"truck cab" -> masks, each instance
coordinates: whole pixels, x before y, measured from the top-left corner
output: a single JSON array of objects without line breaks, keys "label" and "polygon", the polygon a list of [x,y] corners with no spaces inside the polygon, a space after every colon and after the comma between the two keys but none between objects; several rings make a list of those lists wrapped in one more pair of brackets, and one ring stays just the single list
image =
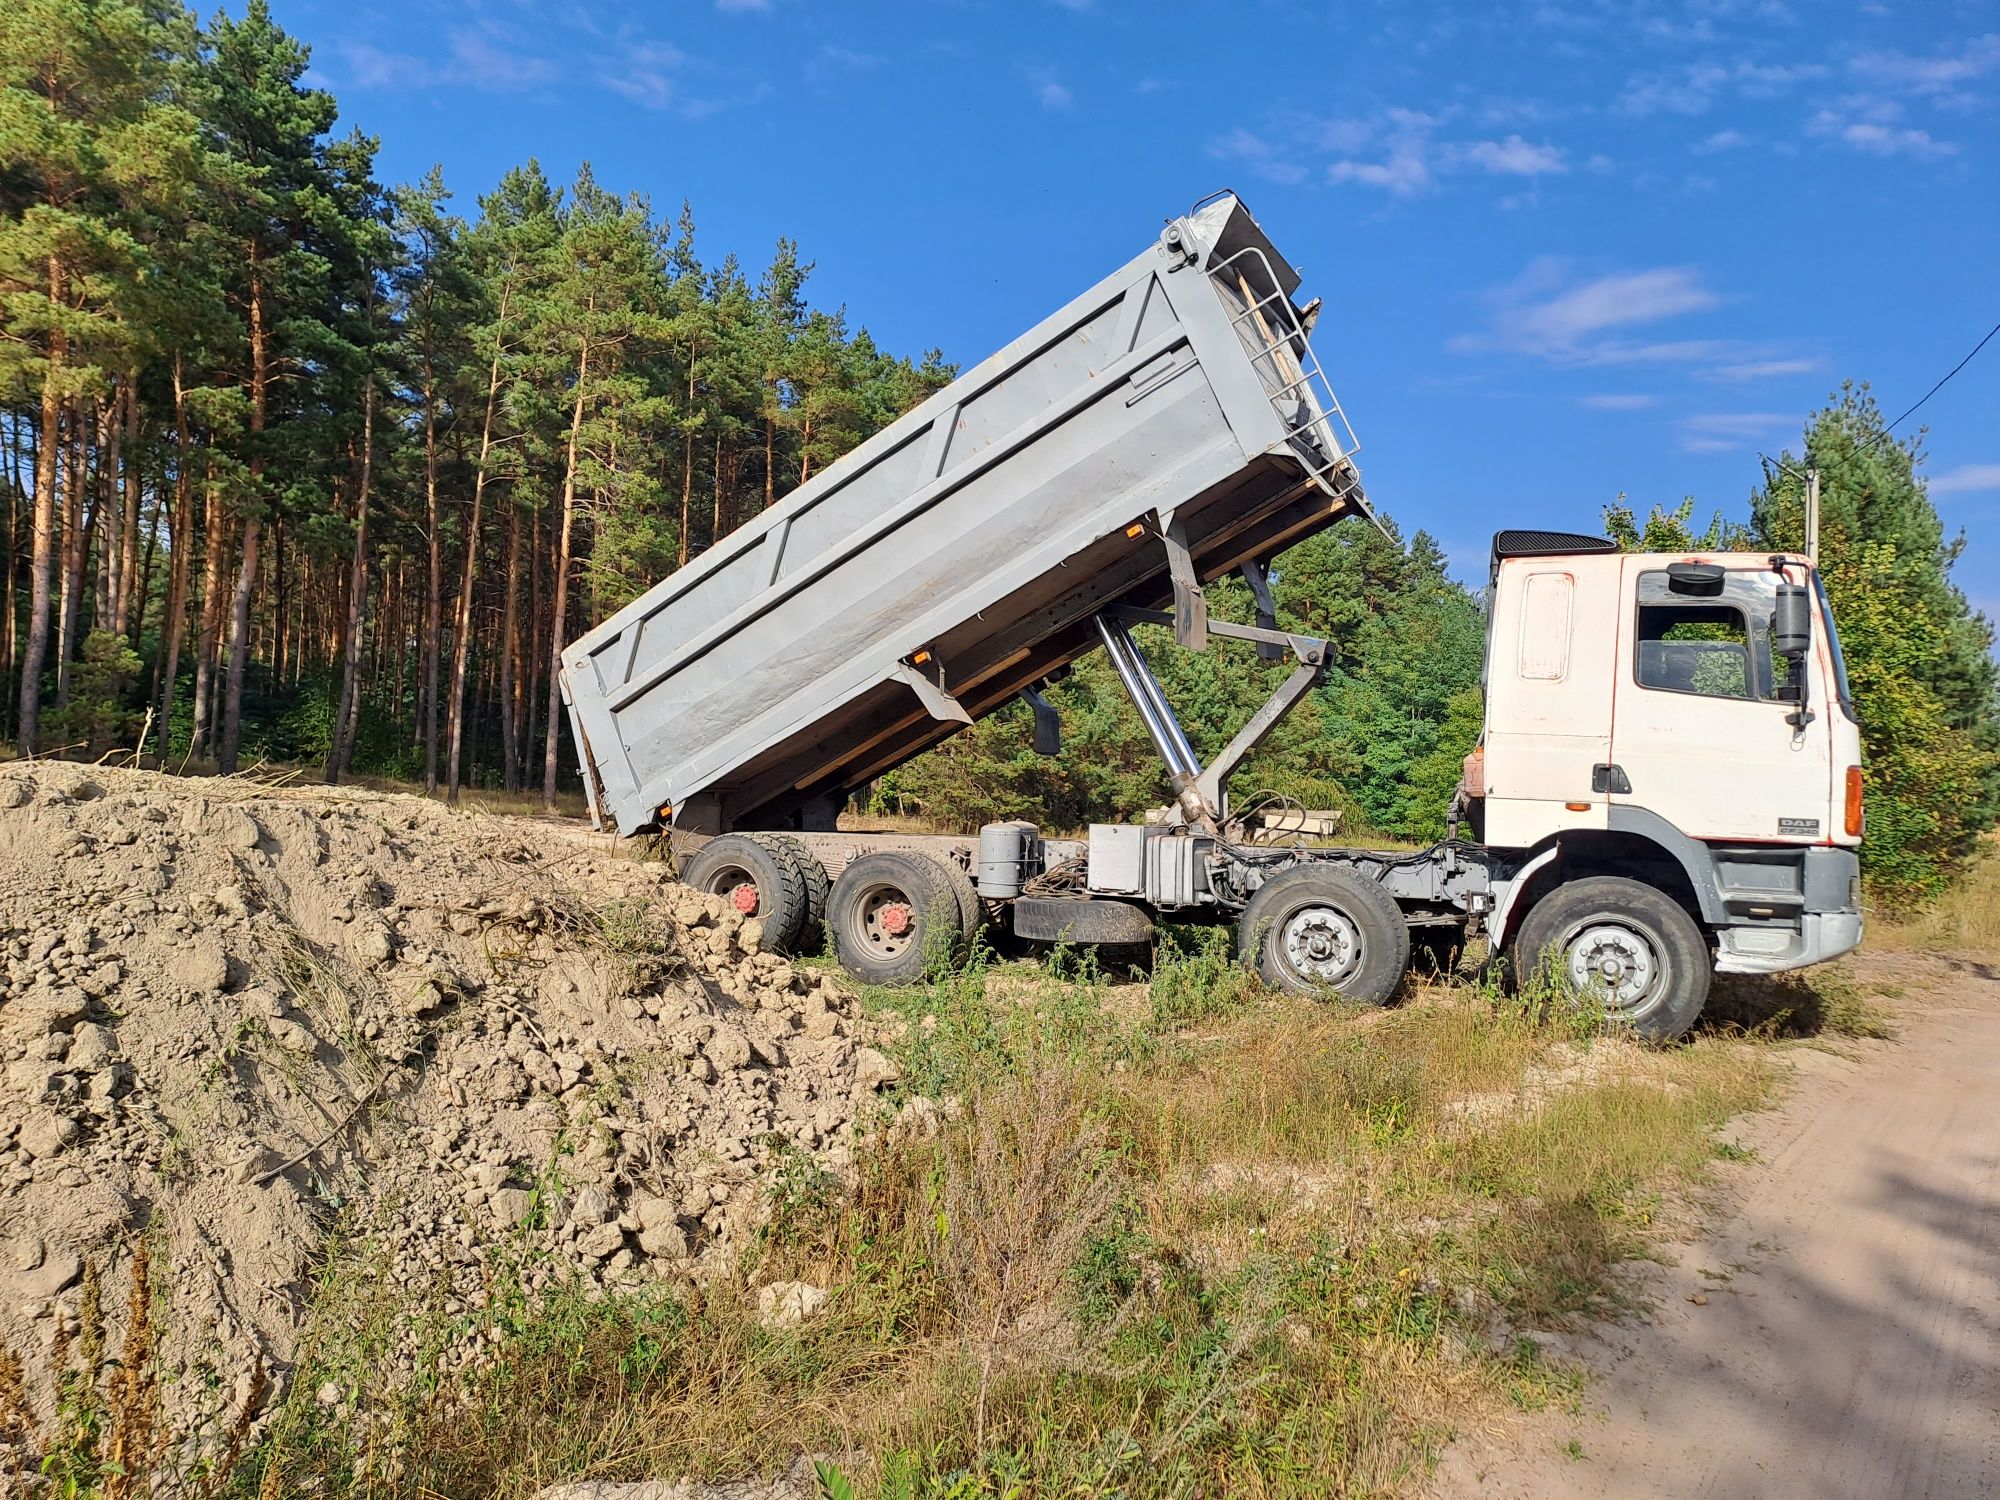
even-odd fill
[{"label": "truck cab", "polygon": [[1637,987],[1662,961],[1663,933],[1640,933],[1608,912],[1553,923],[1541,906],[1584,880],[1613,878],[1650,887],[1697,923],[1719,973],[1773,972],[1823,961],[1852,950],[1861,940],[1858,852],[1863,830],[1860,739],[1833,618],[1815,568],[1800,555],[1755,553],[1622,553],[1600,537],[1509,530],[1495,538],[1491,573],[1484,737],[1467,771],[1468,809],[1494,870],[1492,936],[1614,994]]}]

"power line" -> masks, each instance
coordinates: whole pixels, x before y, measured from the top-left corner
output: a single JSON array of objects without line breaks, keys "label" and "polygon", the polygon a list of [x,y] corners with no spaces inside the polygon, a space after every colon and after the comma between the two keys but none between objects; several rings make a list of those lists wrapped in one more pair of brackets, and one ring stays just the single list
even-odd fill
[{"label": "power line", "polygon": [[1923,406],[1970,362],[2000,331],[2000,323],[1996,323],[1967,354],[1914,404],[1886,425],[1883,431],[1862,448],[1862,452],[1890,436],[1894,429]]}]

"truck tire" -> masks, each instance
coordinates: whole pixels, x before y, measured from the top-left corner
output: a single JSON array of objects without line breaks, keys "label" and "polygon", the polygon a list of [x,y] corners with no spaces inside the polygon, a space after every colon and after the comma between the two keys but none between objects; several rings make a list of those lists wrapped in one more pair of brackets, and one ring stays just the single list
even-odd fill
[{"label": "truck tire", "polygon": [[[865,855],[851,862],[831,887],[827,920],[838,961],[847,973],[861,982],[895,987],[920,982],[935,956],[955,954],[963,938],[957,902],[938,863],[919,853],[886,851]],[[947,929],[941,945],[936,930],[941,922]]]},{"label": "truck tire", "polygon": [[1511,948],[1510,965],[1517,987],[1545,974],[1557,986],[1602,1000],[1607,1018],[1628,1026],[1642,1038],[1658,1042],[1676,1041],[1692,1027],[1704,1006],[1714,971],[1709,946],[1700,926],[1679,903],[1651,886],[1623,877],[1590,877],[1557,887],[1530,909]]},{"label": "truck tire", "polygon": [[985,925],[985,911],[975,886],[966,871],[953,860],[941,858],[933,861],[939,868],[957,906],[960,922],[960,938],[955,949],[955,956],[962,957],[970,953]]},{"label": "truck tire", "polygon": [[819,952],[824,942],[827,905],[831,882],[820,860],[802,840],[785,833],[768,832],[746,835],[774,853],[792,861],[799,873],[804,891],[805,909],[796,938],[785,947],[787,952],[803,954]]},{"label": "truck tire", "polygon": [[1380,885],[1342,869],[1312,865],[1293,867],[1265,882],[1252,896],[1239,923],[1239,952],[1266,983],[1293,994],[1318,995],[1334,993],[1357,1004],[1385,1006],[1395,996],[1410,961],[1410,932],[1400,910]]},{"label": "truck tire", "polygon": [[796,863],[782,846],[774,848],[761,835],[726,834],[709,841],[682,867],[681,882],[725,899],[740,913],[761,923],[763,934],[761,946],[770,951],[790,951],[804,931],[808,913],[807,885]]}]

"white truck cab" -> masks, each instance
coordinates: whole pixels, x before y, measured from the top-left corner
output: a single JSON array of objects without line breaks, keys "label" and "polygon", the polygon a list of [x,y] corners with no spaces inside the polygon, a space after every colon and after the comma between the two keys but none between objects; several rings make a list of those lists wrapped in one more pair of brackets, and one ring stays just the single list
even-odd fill
[{"label": "white truck cab", "polygon": [[1802,556],[1740,553],[1631,554],[1598,537],[1514,530],[1495,537],[1491,581],[1484,734],[1464,787],[1473,827],[1493,859],[1492,938],[1612,993],[1655,989],[1648,976],[1671,957],[1666,934],[1641,932],[1574,895],[1580,881],[1613,879],[1654,889],[1697,923],[1718,972],[1770,972],[1819,962],[1850,951],[1861,941],[1858,854],[1862,831],[1860,740],[1832,615],[1815,571]]}]

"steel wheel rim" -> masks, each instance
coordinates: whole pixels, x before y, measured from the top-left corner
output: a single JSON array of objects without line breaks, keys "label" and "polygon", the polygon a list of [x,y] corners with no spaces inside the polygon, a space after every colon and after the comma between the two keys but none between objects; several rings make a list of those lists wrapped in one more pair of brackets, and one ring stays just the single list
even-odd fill
[{"label": "steel wheel rim", "polygon": [[891,961],[905,955],[917,940],[918,928],[916,906],[900,888],[886,883],[870,885],[858,895],[851,927],[863,950],[878,960]]},{"label": "steel wheel rim", "polygon": [[1654,940],[1637,927],[1624,923],[1597,918],[1573,926],[1562,945],[1563,973],[1573,989],[1600,1001],[1608,1015],[1630,1020],[1642,1019],[1660,1004],[1666,990],[1667,966]]},{"label": "steel wheel rim", "polygon": [[[700,887],[707,893],[720,896],[731,903],[732,907],[746,916],[755,915],[761,906],[761,890],[753,873],[744,866],[730,864],[717,867],[708,874]],[[736,892],[747,884],[756,894],[756,899],[746,912],[737,901]]]},{"label": "steel wheel rim", "polygon": [[1279,944],[1287,965],[1307,982],[1340,988],[1350,981],[1359,969],[1364,949],[1359,928],[1347,914],[1336,907],[1315,904],[1299,908],[1289,915],[1279,933]]}]

